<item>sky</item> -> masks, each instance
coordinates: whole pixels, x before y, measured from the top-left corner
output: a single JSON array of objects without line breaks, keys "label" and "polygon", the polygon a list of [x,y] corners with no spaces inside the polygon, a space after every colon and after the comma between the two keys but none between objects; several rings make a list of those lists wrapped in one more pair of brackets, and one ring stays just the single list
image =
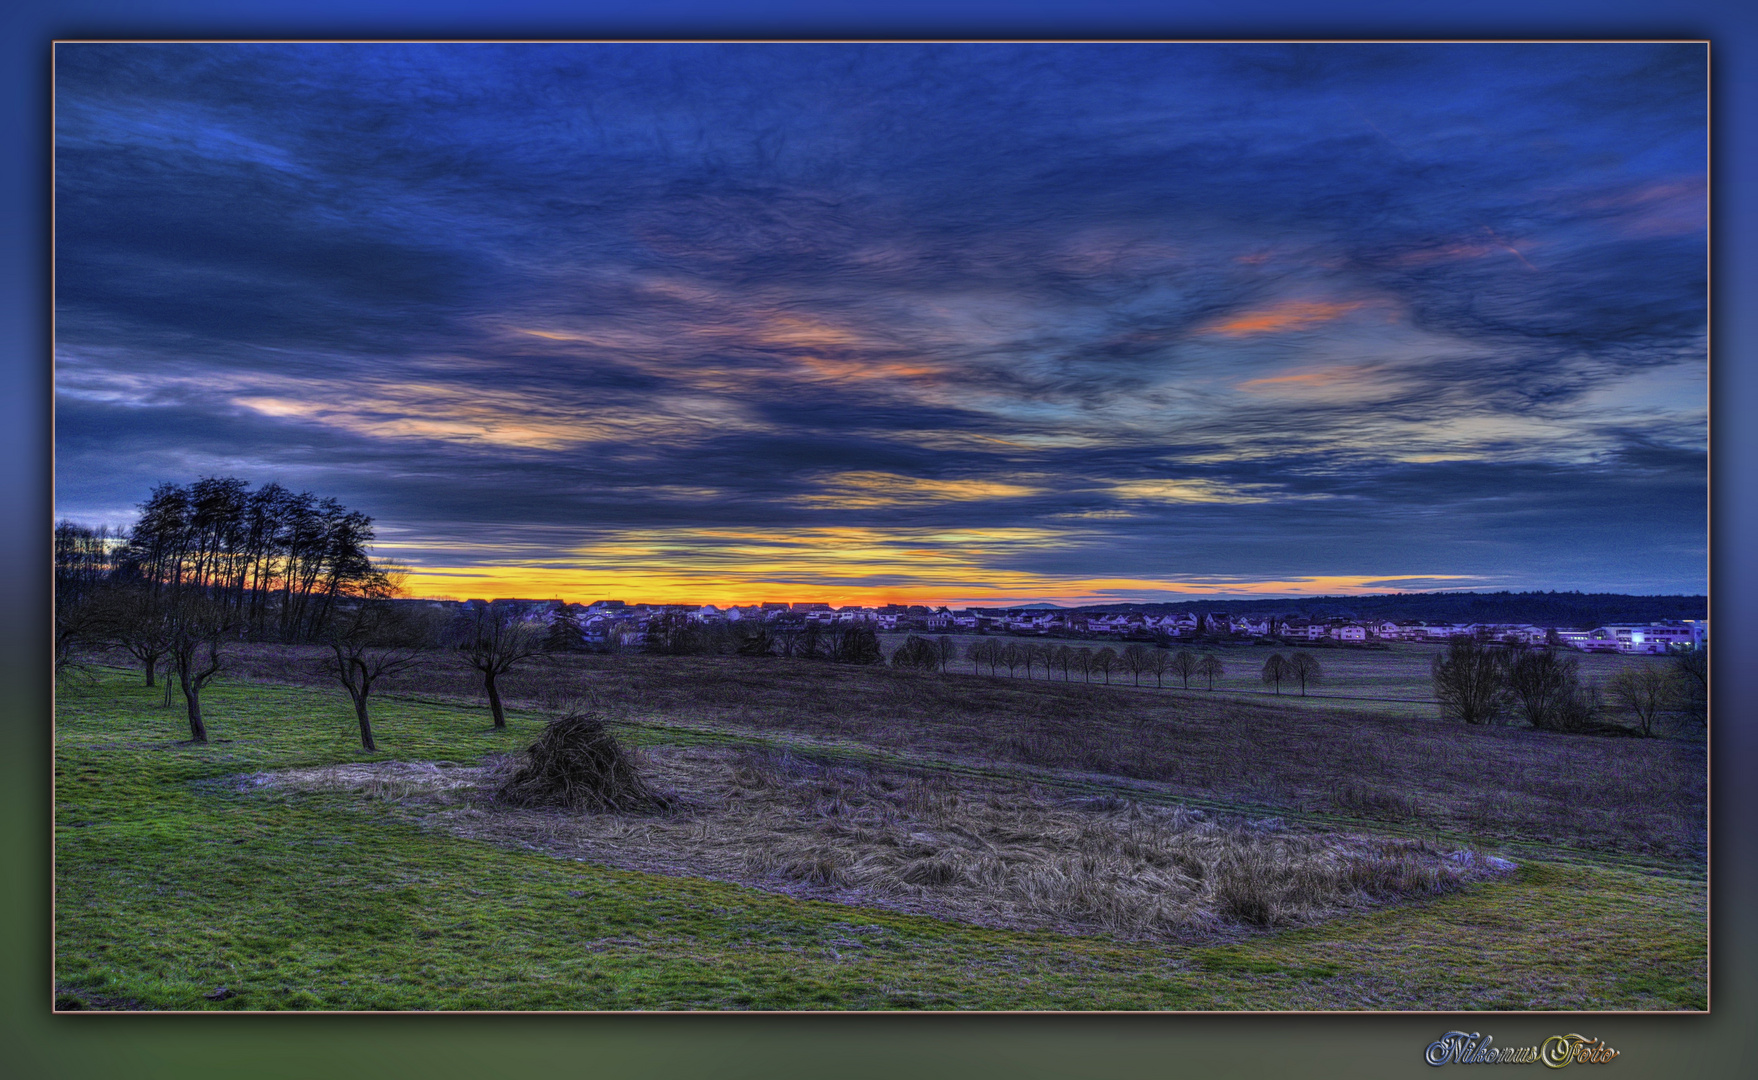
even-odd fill
[{"label": "sky", "polygon": [[1702,593],[1707,591],[1707,67],[1702,44],[1107,44],[58,45],[55,70],[56,514],[124,527],[154,484],[222,474],[329,495],[375,518],[378,554],[406,566],[412,595],[713,602],[1060,604],[1465,589]]}]

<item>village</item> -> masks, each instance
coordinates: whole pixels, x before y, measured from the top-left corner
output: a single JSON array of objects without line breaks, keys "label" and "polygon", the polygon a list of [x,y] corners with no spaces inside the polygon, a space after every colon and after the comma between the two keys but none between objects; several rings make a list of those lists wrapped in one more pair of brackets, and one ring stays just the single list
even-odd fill
[{"label": "village", "polygon": [[1166,644],[1176,640],[1298,641],[1359,647],[1392,642],[1445,642],[1460,635],[1531,646],[1549,645],[1578,651],[1646,655],[1706,649],[1709,623],[1702,619],[1576,627],[1510,623],[1457,623],[1379,620],[1319,619],[1270,613],[1183,612],[1156,614],[1031,606],[1007,608],[896,605],[835,607],[825,602],[764,603],[741,606],[632,604],[619,599],[572,604],[561,600],[493,599],[404,601],[453,613],[489,606],[519,610],[528,620],[542,622],[564,647],[617,652],[642,648],[649,623],[659,616],[684,616],[700,624],[754,622],[777,627],[860,623],[882,633],[999,634],[1026,637],[1113,639]]}]

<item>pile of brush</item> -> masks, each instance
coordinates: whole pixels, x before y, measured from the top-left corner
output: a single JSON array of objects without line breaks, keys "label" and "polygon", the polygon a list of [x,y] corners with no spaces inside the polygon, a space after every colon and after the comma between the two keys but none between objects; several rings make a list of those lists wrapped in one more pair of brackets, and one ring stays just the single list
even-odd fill
[{"label": "pile of brush", "polygon": [[591,714],[571,713],[549,723],[537,741],[529,747],[527,759],[497,790],[496,801],[518,807],[552,807],[600,813],[639,813],[669,809],[671,798],[650,788],[640,774],[638,758],[619,743],[602,719]]}]

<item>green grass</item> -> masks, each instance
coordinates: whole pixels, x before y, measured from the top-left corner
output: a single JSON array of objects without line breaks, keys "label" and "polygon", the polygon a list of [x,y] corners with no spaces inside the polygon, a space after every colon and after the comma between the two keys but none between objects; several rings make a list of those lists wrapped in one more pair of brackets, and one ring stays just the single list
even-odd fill
[{"label": "green grass", "polygon": [[[620,871],[421,830],[393,807],[355,794],[240,793],[224,778],[272,769],[380,759],[468,761],[530,742],[542,718],[515,712],[509,732],[493,733],[483,709],[386,698],[373,708],[380,754],[361,753],[343,695],[306,687],[219,683],[204,697],[213,743],[189,747],[180,709],[163,710],[133,675],[102,670],[96,683],[65,686],[58,707],[55,973],[62,1007],[201,1009],[1700,1009],[1706,1006],[1706,915],[1702,881],[1581,863],[1527,863],[1518,875],[1439,899],[1234,943],[1188,946],[993,930],[896,913],[793,899],[731,884]],[[661,720],[638,730],[647,743],[728,738],[668,730]]]}]

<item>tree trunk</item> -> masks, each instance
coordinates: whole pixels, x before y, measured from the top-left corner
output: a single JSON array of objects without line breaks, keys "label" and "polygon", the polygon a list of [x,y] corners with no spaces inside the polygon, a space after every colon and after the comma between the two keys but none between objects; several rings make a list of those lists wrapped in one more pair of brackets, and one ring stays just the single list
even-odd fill
[{"label": "tree trunk", "polygon": [[368,697],[365,693],[353,694],[363,749],[372,752],[376,752],[376,746],[373,739],[368,709]]},{"label": "tree trunk", "polygon": [[506,729],[506,724],[503,706],[496,682],[496,677],[493,672],[485,673],[484,683],[493,717],[493,728],[498,729]]},{"label": "tree trunk", "polygon": [[145,660],[145,686],[151,688],[155,686],[155,681],[156,657],[150,657]]},{"label": "tree trunk", "polygon": [[192,688],[192,683],[186,679],[182,681],[182,689],[186,700],[188,717],[191,731],[191,742],[207,744],[207,733],[202,718],[199,698],[200,688]]}]

